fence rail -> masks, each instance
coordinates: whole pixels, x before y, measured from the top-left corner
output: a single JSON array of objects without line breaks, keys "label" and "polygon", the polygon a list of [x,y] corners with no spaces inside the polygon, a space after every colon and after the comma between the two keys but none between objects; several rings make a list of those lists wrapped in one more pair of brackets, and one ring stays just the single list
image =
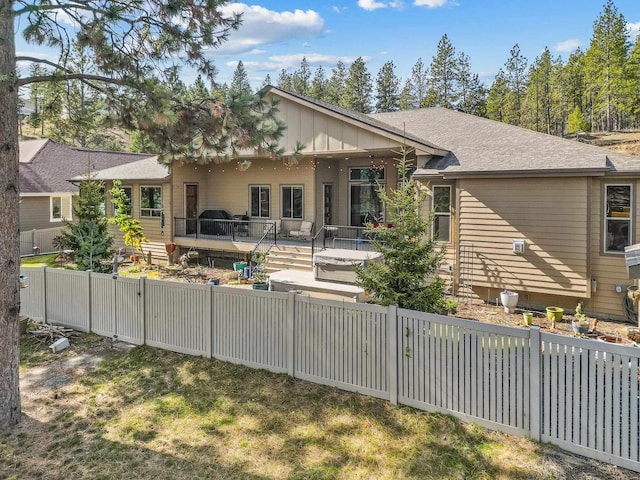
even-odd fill
[{"label": "fence rail", "polygon": [[492,428],[548,442],[580,454],[640,472],[640,349],[544,333],[538,327],[519,329],[389,307],[346,303],[286,293],[264,292],[207,285],[185,284],[43,268],[22,268],[22,273],[29,277],[29,288],[21,290],[22,311],[27,315],[97,334],[193,355],[199,355],[265,369],[431,411],[447,413]]},{"label": "fence rail", "polygon": [[62,231],[64,227],[54,227],[56,228],[41,229],[24,231],[20,233],[20,255],[23,256],[31,255],[41,253],[51,253],[60,251],[57,245],[54,245],[54,240]]}]

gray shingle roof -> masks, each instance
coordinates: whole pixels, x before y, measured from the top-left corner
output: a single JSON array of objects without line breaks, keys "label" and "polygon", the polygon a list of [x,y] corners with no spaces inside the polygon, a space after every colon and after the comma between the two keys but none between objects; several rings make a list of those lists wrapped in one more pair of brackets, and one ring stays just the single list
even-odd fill
[{"label": "gray shingle roof", "polygon": [[375,119],[397,127],[404,125],[407,131],[418,137],[425,138],[452,153],[427,165],[429,169],[435,168],[451,174],[525,173],[540,172],[576,172],[598,174],[608,170],[636,172],[640,171],[640,158],[622,154],[600,147],[541,133],[444,108],[427,108],[414,110],[370,115]]},{"label": "gray shingle roof", "polygon": [[[100,151],[66,146],[50,140],[38,141],[20,142],[20,149],[26,153],[21,155],[19,168],[21,193],[60,193],[65,192],[74,193],[78,191],[78,187],[67,180],[85,174],[90,167],[92,172],[136,161],[148,157],[148,154],[139,154],[123,152]],[[40,148],[36,148],[38,144],[29,142],[41,142]]]},{"label": "gray shingle roof", "polygon": [[[169,166],[164,164],[159,164],[157,156],[152,156],[126,164],[98,171],[94,178],[98,180],[136,180],[162,180],[166,178],[170,175]],[[82,177],[76,177],[71,180],[80,180]]]}]

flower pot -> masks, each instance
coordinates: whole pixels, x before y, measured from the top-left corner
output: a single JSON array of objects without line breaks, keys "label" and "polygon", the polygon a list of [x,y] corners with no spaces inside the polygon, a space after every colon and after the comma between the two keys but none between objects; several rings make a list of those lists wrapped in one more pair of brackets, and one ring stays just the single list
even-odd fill
[{"label": "flower pot", "polygon": [[557,307],[547,307],[546,309],[546,313],[547,317],[551,322],[551,328],[555,328],[556,321],[557,322],[562,321],[564,310],[564,309]]},{"label": "flower pot", "polygon": [[254,283],[252,287],[254,289],[252,290],[257,290],[268,291],[269,289],[269,284],[267,283]]},{"label": "flower pot", "polygon": [[519,296],[518,293],[506,290],[504,290],[500,295],[501,302],[504,308],[504,312],[507,313],[513,314],[517,305]]},{"label": "flower pot", "polygon": [[138,254],[134,255],[130,255],[130,261],[134,263],[137,263],[140,259],[140,255],[136,255]]},{"label": "flower pot", "polygon": [[572,324],[572,330],[573,330],[575,334],[580,334],[580,335],[588,333],[589,329],[589,322],[579,322],[573,321]]},{"label": "flower pot", "polygon": [[530,326],[532,325],[533,313],[531,312],[523,312],[523,319],[524,323],[526,326]]}]

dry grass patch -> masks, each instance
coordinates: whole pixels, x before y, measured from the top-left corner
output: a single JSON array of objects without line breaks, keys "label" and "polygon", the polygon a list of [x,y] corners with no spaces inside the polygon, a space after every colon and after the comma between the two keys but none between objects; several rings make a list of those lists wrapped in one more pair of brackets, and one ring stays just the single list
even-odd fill
[{"label": "dry grass patch", "polygon": [[[398,479],[463,478],[472,479],[515,478],[530,479],[565,478],[566,468],[575,467],[545,455],[550,451],[532,442],[489,431],[444,415],[432,415],[409,408],[392,407],[387,402],[235,365],[142,347],[128,353],[109,354],[96,370],[73,375],[71,381],[52,390],[39,384],[26,389],[23,424],[0,437],[0,478],[33,479],[95,478],[100,479],[310,479]],[[86,345],[105,348],[105,343],[93,336],[85,336],[68,350],[56,356],[25,349],[24,375],[44,366],[59,374],[65,362],[86,351]]]}]

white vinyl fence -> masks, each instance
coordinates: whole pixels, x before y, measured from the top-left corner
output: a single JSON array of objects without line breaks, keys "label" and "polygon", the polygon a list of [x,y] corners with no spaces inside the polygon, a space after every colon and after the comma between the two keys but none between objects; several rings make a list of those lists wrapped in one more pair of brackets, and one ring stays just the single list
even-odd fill
[{"label": "white vinyl fence", "polygon": [[23,268],[21,272],[29,278],[29,288],[21,290],[22,312],[32,317],[129,342],[261,368],[434,412],[442,412],[495,429],[551,443],[571,451],[640,472],[640,349],[545,333],[537,327],[519,329],[389,307],[333,301],[287,293],[265,292],[234,288],[115,277],[110,275],[42,268]]},{"label": "white vinyl fence", "polygon": [[63,227],[54,227],[54,228],[30,230],[26,231],[20,233],[20,255],[23,256],[35,254],[35,247],[37,247],[39,253],[52,253],[60,250],[54,246],[54,238],[62,233]]}]

